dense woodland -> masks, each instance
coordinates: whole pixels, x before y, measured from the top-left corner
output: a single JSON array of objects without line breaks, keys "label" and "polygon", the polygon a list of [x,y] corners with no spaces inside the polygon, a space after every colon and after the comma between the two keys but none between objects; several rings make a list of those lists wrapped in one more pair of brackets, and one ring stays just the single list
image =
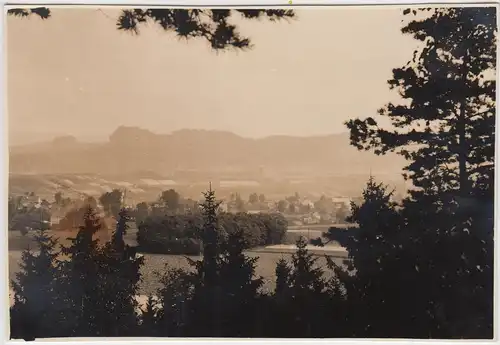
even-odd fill
[{"label": "dense woodland", "polygon": [[[348,249],[350,264],[345,268],[337,266],[330,259],[328,267],[321,268],[314,265],[316,258],[307,252],[305,240],[299,240],[291,262],[283,260],[276,265],[276,289],[268,294],[261,291],[262,279],[254,274],[258,261],[245,256],[244,229],[222,231],[224,222],[217,213],[218,204],[214,190],[207,191],[202,206],[199,235],[203,253],[200,261],[191,261],[191,270],[166,267],[162,273],[162,287],[149,300],[144,312],[139,313],[136,296],[143,259],[123,243],[128,214],[118,209],[116,228],[109,243],[101,245],[91,238],[102,222],[90,206],[83,215],[83,223],[72,243],[59,251],[54,240],[41,231],[38,239],[40,252],[24,252],[21,271],[13,285],[15,302],[11,310],[11,337],[29,339],[44,337],[96,336],[235,337],[287,337],[445,338],[450,339],[493,338],[493,238],[496,81],[490,77],[496,70],[496,8],[412,8],[402,12],[407,20],[402,32],[423,43],[406,65],[395,69],[388,85],[398,91],[405,102],[385,105],[378,113],[390,121],[392,129],[381,128],[373,117],[348,121],[352,146],[381,155],[387,152],[398,152],[408,161],[404,174],[414,185],[407,198],[397,204],[392,201],[390,188],[372,178],[368,181],[360,204],[353,204],[349,221],[357,224],[358,228],[324,234]],[[120,20],[120,28],[136,30],[147,18],[186,37],[203,37],[216,49],[247,46],[249,41],[235,34],[235,28],[226,23],[230,10],[126,10]],[[242,11],[248,19],[263,15],[274,19],[292,12]],[[212,27],[196,26],[203,12],[213,19]],[[38,8],[34,14],[46,16],[50,13]],[[331,278],[325,278],[325,270],[335,271]],[[26,9],[11,14],[31,15]]]}]

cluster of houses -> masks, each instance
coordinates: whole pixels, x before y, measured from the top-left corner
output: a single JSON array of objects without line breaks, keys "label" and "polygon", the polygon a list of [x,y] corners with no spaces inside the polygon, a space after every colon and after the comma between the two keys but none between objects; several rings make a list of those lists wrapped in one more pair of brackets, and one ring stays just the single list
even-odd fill
[{"label": "cluster of houses", "polygon": [[10,196],[8,202],[8,223],[9,229],[21,230],[25,231],[34,228],[50,228],[51,222],[51,214],[50,210],[51,204],[46,200],[42,199],[33,193],[26,193],[25,195],[15,196]]},{"label": "cluster of houses", "polygon": [[[32,193],[26,193],[23,195],[10,195],[8,202],[9,207],[8,214],[8,222],[9,230],[16,230],[27,231],[40,228],[49,229],[58,224],[66,217],[69,211],[77,206],[80,200],[72,200],[66,205],[59,205],[54,202],[50,202]],[[98,208],[102,208],[99,204]]]},{"label": "cluster of houses", "polygon": [[[243,209],[246,212],[250,213],[273,212],[278,212],[284,214],[290,225],[306,225],[323,224],[344,223],[351,210],[351,203],[352,199],[347,197],[339,197],[331,198],[323,196],[316,201],[313,201],[308,198],[303,198],[296,196],[287,198],[280,200],[268,200],[262,201],[252,204],[248,202],[244,202]],[[238,212],[243,210],[236,204],[234,200],[226,200],[221,203],[220,210],[224,212]]]},{"label": "cluster of houses", "polygon": [[[334,198],[323,196],[314,201],[306,197],[301,197],[297,194],[280,200],[269,200],[263,196],[257,198],[255,193],[255,201],[247,200],[243,201],[240,197],[231,197],[221,203],[219,208],[223,212],[239,212],[244,211],[249,213],[272,212],[282,213],[287,219],[290,225],[306,225],[323,224],[344,223],[345,219],[350,213],[351,198],[339,197]],[[9,196],[9,229],[18,230],[31,229],[43,227],[47,228],[56,227],[67,216],[69,211],[77,206],[79,200],[71,200],[68,205],[63,206],[55,202],[50,202],[32,193],[26,193],[22,196]],[[97,204],[97,213],[103,213],[102,206]],[[125,204],[126,193],[122,193],[122,204]]]}]

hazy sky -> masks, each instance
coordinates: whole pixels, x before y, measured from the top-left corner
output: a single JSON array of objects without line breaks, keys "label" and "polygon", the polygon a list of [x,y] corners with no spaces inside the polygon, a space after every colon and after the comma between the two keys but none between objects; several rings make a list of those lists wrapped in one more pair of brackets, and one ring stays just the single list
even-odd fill
[{"label": "hazy sky", "polygon": [[388,88],[386,81],[391,75],[392,68],[399,67],[411,58],[416,42],[400,33],[402,16],[399,8],[358,7],[354,8],[314,8],[297,11],[297,19],[287,22],[271,23],[264,21],[237,21],[242,34],[250,37],[255,46],[251,51],[214,53],[204,41],[180,41],[174,36],[155,27],[143,28],[138,37],[115,29],[115,20],[119,11],[112,9],[54,9],[50,20],[7,18],[8,111],[10,142],[19,142],[69,134],[88,139],[106,138],[118,125],[138,126],[162,133],[185,128],[216,129],[231,131],[244,136],[255,137],[279,134],[303,136],[344,132],[343,122],[349,118],[375,115],[377,109],[396,96]]}]

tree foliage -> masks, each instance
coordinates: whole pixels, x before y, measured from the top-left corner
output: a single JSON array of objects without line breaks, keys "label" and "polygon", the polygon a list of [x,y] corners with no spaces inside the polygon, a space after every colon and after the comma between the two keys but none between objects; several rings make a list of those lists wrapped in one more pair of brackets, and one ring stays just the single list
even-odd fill
[{"label": "tree foliage", "polygon": [[123,198],[123,192],[118,189],[114,189],[110,192],[106,192],[99,197],[99,201],[103,207],[106,214],[117,218],[119,213],[122,208]]},{"label": "tree foliage", "polygon": [[118,222],[117,229],[113,237],[113,242],[108,242],[103,246],[99,246],[97,241],[93,239],[93,235],[98,232],[101,225],[100,219],[89,206],[84,216],[84,224],[79,230],[75,238],[71,239],[71,245],[62,249],[64,253],[68,258],[62,267],[65,278],[63,287],[73,319],[72,336],[103,336],[134,335],[132,332],[136,329],[138,316],[136,314],[137,303],[135,297],[138,291],[138,283],[140,279],[139,268],[143,264],[142,259],[134,256],[129,256],[122,246],[116,246],[119,238],[118,232],[123,232],[123,223]]},{"label": "tree foliage", "polygon": [[181,203],[180,200],[180,195],[175,190],[171,189],[168,190],[164,191],[163,191],[160,197],[160,202],[165,206],[167,210],[175,212],[179,209]]},{"label": "tree foliage", "polygon": [[274,22],[284,19],[295,17],[293,10],[274,10],[254,9],[248,10],[226,9],[135,9],[123,11],[117,22],[117,27],[121,30],[131,31],[138,34],[140,25],[151,22],[159,26],[165,31],[174,33],[180,38],[186,39],[197,38],[205,40],[215,50],[221,50],[229,48],[238,49],[245,49],[251,47],[250,39],[240,35],[236,26],[230,23],[230,18],[233,14],[237,14],[246,19],[259,19],[264,18]]},{"label": "tree foliage", "polygon": [[276,285],[273,302],[275,306],[273,312],[274,325],[269,332],[272,337],[326,337],[334,335],[338,326],[331,324],[332,316],[336,311],[331,309],[333,305],[327,292],[328,285],[324,275],[324,270],[318,263],[319,257],[313,255],[307,249],[307,242],[305,238],[299,238],[296,243],[297,251],[292,255],[291,262],[282,259],[277,262],[276,269]]},{"label": "tree foliage", "polygon": [[[117,29],[138,34],[141,26],[150,23],[157,25],[167,32],[172,32],[178,37],[186,40],[196,38],[201,39],[208,43],[213,50],[219,51],[229,49],[244,50],[252,47],[250,39],[240,34],[236,25],[231,24],[231,17],[238,14],[242,19],[255,20],[266,19],[273,22],[294,18],[295,14],[292,10],[272,9],[182,9],[151,8],[149,9],[131,9],[123,10],[117,20],[116,25]],[[43,19],[48,19],[51,15],[50,9],[43,7],[28,9],[9,9],[7,13],[12,16],[21,17],[38,16]]]},{"label": "tree foliage", "polygon": [[38,246],[37,253],[29,249],[23,252],[20,266],[21,270],[16,275],[16,279],[11,282],[14,304],[10,309],[11,325],[11,338],[17,339],[32,340],[36,338],[51,337],[57,336],[63,327],[62,308],[60,293],[61,275],[59,269],[60,262],[58,257],[57,242],[42,229],[35,238]]},{"label": "tree foliage", "polygon": [[[169,214],[148,217],[138,225],[137,240],[141,250],[148,252],[178,254],[199,254],[203,225],[203,215],[188,213],[175,215]],[[241,234],[245,249],[272,244],[281,244],[284,240],[288,224],[285,218],[280,214],[249,214],[241,212],[236,214],[219,212],[217,216],[219,225],[220,235],[226,238],[232,234]]]},{"label": "tree foliage", "polygon": [[439,193],[460,190],[463,195],[470,195],[473,190],[492,190],[495,131],[495,98],[496,82],[493,77],[496,67],[496,9],[492,7],[461,7],[404,11],[407,16],[417,16],[403,27],[402,32],[423,43],[423,48],[415,51],[413,57],[405,66],[393,70],[393,78],[388,82],[390,87],[398,92],[405,102],[398,104],[389,103],[379,111],[380,115],[390,120],[393,129],[381,128],[373,117],[348,121],[347,125],[351,132],[351,143],[360,149],[370,149],[379,155],[391,151],[397,151],[409,161],[406,177],[411,178],[415,186],[426,193]]},{"label": "tree foliage", "polygon": [[42,19],[48,19],[51,15],[51,10],[45,7],[36,7],[38,8],[33,8],[29,9],[19,8],[9,9],[7,12],[8,15],[12,15],[12,16],[24,18],[32,16],[37,16],[41,18]]}]

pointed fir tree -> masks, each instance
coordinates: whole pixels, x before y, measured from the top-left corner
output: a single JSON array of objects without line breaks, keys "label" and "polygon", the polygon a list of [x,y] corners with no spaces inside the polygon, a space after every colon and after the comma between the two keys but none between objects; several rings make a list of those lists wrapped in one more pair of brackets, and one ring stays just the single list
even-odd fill
[{"label": "pointed fir tree", "polygon": [[217,212],[220,204],[215,198],[215,193],[211,189],[205,194],[205,201],[201,206],[204,222],[201,235],[203,243],[203,257],[201,261],[190,261],[195,271],[189,275],[192,288],[192,296],[189,303],[184,304],[189,306],[188,311],[186,332],[190,336],[251,336],[259,326],[256,322],[258,290],[262,284],[262,278],[255,276],[255,268],[257,259],[248,257],[243,254],[245,243],[241,232],[236,232],[224,235],[219,225],[219,218]]},{"label": "pointed fir tree", "polygon": [[113,240],[100,247],[93,237],[100,229],[102,222],[92,208],[88,207],[84,215],[84,221],[75,238],[71,239],[71,245],[63,248],[63,252],[67,257],[63,265],[64,279],[64,295],[71,306],[72,314],[70,318],[73,327],[73,336],[127,336],[138,335],[138,323],[139,319],[137,313],[138,303],[135,297],[138,292],[140,277],[140,268],[143,263],[143,258],[138,258],[125,255],[125,250],[122,236],[127,219],[126,214],[122,213],[123,217],[117,221],[117,228],[113,236]]},{"label": "pointed fir tree", "polygon": [[326,315],[323,311],[329,307],[326,290],[326,282],[323,276],[324,272],[317,262],[318,258],[308,252],[306,239],[301,237],[297,242],[297,250],[292,256],[292,260],[291,265],[285,264],[282,260],[277,267],[277,277],[279,285],[274,297],[280,299],[278,306],[278,315],[282,316],[280,322],[281,334],[276,334],[276,336],[283,337],[309,337],[322,335],[325,329],[321,329],[325,322],[321,320]]},{"label": "pointed fir tree", "polygon": [[242,231],[229,234],[227,241],[222,244],[222,257],[220,265],[220,283],[222,292],[223,304],[223,322],[224,336],[233,337],[251,337],[262,327],[259,323],[259,310],[258,306],[259,290],[263,284],[263,277],[257,277],[255,273],[258,257],[250,258],[243,253],[245,245]]},{"label": "pointed fir tree", "polygon": [[11,339],[33,340],[37,338],[67,336],[63,327],[63,322],[65,307],[60,297],[60,285],[61,274],[59,268],[59,254],[57,241],[41,229],[35,238],[38,249],[37,255],[29,249],[23,252],[20,266],[21,270],[16,275],[16,279],[11,282],[14,298],[14,305],[10,308],[11,324]]},{"label": "pointed fir tree", "polygon": [[294,322],[294,317],[291,312],[293,306],[291,302],[291,281],[290,283],[292,269],[287,261],[283,257],[277,261],[275,270],[276,280],[275,290],[267,301],[269,310],[267,314],[264,314],[265,328],[264,332],[267,337],[289,337],[290,324],[291,326]]},{"label": "pointed fir tree", "polygon": [[219,227],[217,214],[220,204],[215,197],[215,192],[210,188],[204,195],[205,199],[201,206],[204,223],[202,232],[203,252],[203,276],[205,287],[215,286],[218,282],[218,268],[220,260],[220,244],[221,244]]},{"label": "pointed fir tree", "polygon": [[318,258],[316,257],[307,250],[308,241],[302,237],[296,243],[298,249],[292,256],[292,270],[290,274],[290,280],[292,292],[296,296],[310,292],[317,293],[321,292],[325,287],[325,283],[323,279],[323,270],[316,265]]},{"label": "pointed fir tree", "polygon": [[275,271],[276,278],[276,282],[275,293],[278,298],[286,296],[290,287],[290,282],[291,270],[290,266],[287,261],[282,257],[277,263]]},{"label": "pointed fir tree", "polygon": [[221,335],[223,331],[221,309],[223,301],[220,280],[221,250],[221,236],[217,214],[220,204],[215,197],[215,193],[211,188],[204,194],[205,200],[200,206],[202,211],[202,215],[204,222],[202,229],[201,237],[203,246],[203,257],[201,261],[189,261],[195,271],[192,278],[195,282],[193,299],[191,303],[189,333],[195,336],[207,336],[216,337]]},{"label": "pointed fir tree", "polygon": [[[342,247],[346,248],[349,254],[349,260],[345,268],[339,267],[330,262],[335,275],[331,288],[346,295],[348,306],[345,310],[348,327],[351,333],[347,336],[364,337],[378,337],[388,334],[399,336],[405,332],[407,324],[405,318],[393,309],[389,309],[389,305],[394,308],[399,303],[406,303],[403,299],[404,291],[397,291],[403,288],[409,272],[414,272],[414,266],[404,266],[416,261],[400,261],[404,253],[403,248],[407,248],[412,239],[411,233],[400,232],[402,220],[396,210],[396,206],[391,200],[392,193],[387,190],[387,186],[376,182],[372,175],[369,180],[363,192],[363,202],[359,205],[351,203],[352,214],[347,218],[351,222],[357,224],[357,228],[351,229],[328,231],[327,236],[330,240],[338,242]],[[384,309],[391,310],[391,314],[384,318],[377,316]],[[389,326],[397,324],[399,328],[390,330]],[[413,312],[408,303],[408,315]],[[397,279],[402,275],[406,277],[402,280]],[[416,301],[416,296],[410,301]]]},{"label": "pointed fir tree", "polygon": [[140,269],[144,262],[143,257],[137,257],[129,251],[129,247],[124,243],[123,236],[127,231],[128,212],[123,208],[119,213],[119,217],[117,221],[116,228],[112,236],[112,241],[105,244],[101,251],[99,273],[101,281],[101,293],[102,303],[106,305],[106,318],[107,326],[105,330],[107,336],[126,336],[137,335],[138,330],[139,316],[137,313],[139,306],[136,297],[139,291],[139,284],[141,280],[141,276]]},{"label": "pointed fir tree", "polygon": [[80,228],[75,238],[71,238],[71,244],[67,247],[63,247],[63,253],[68,257],[62,266],[64,270],[64,288],[66,297],[71,305],[72,314],[71,321],[74,327],[72,336],[103,336],[104,319],[107,310],[102,300],[100,283],[101,251],[98,246],[98,242],[92,238],[99,230],[101,226],[100,219],[91,207],[87,207],[84,216],[83,224]]}]

